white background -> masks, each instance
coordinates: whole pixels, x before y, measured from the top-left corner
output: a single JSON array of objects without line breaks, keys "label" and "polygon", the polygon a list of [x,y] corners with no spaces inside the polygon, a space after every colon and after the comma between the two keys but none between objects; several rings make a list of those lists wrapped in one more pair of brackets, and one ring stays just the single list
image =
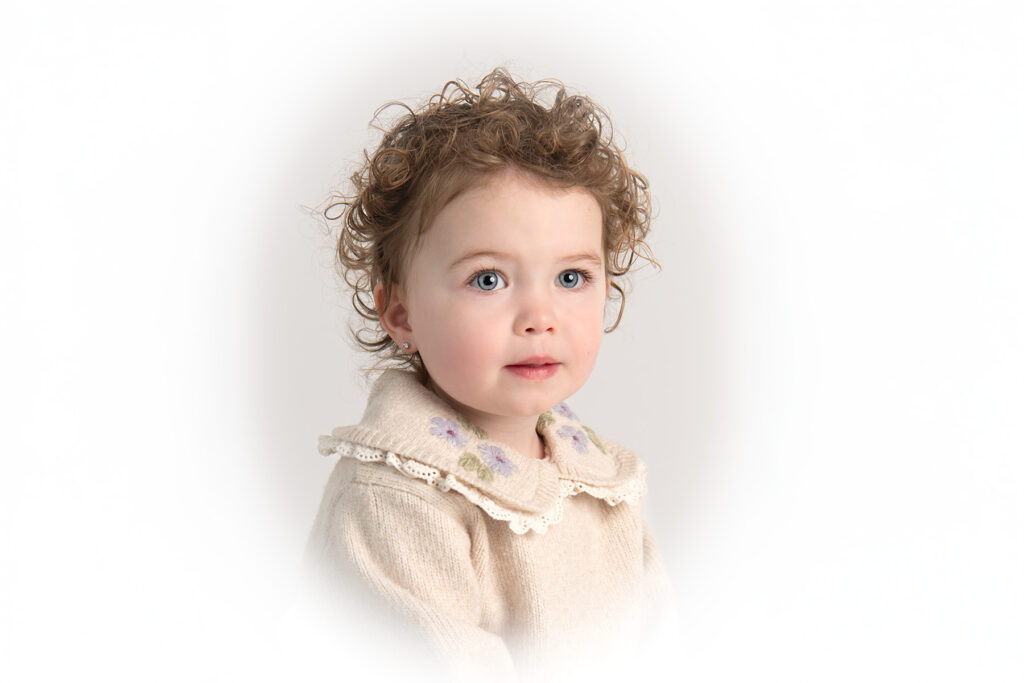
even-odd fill
[{"label": "white background", "polygon": [[0,11],[0,178],[3,429],[2,669],[5,680],[210,680],[273,677],[274,630],[291,601],[302,547],[331,464],[315,452],[316,435],[358,420],[363,403],[359,356],[346,341],[347,299],[332,270],[330,238],[305,212],[345,178],[373,138],[367,124],[375,108],[391,99],[421,100],[454,76],[473,81],[499,64],[525,79],[558,77],[607,107],[631,158],[650,178],[659,209],[652,242],[664,270],[639,273],[622,327],[608,337],[594,378],[570,403],[598,430],[636,449],[652,467],[646,508],[677,586],[682,635],[672,669],[689,681],[1020,681],[1024,675],[1024,359],[1024,207],[1024,11],[1011,2],[683,2],[658,7],[643,2],[387,3],[300,2],[55,3],[8,0]]}]

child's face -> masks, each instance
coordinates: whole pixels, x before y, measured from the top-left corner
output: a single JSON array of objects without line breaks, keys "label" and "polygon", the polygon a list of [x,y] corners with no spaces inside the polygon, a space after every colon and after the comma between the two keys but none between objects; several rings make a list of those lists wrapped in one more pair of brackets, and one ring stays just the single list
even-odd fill
[{"label": "child's face", "polygon": [[603,331],[603,317],[608,288],[602,249],[602,213],[595,199],[582,189],[558,190],[516,173],[502,172],[486,183],[460,195],[441,210],[419,244],[414,249],[403,286],[395,289],[396,304],[386,317],[399,338],[418,350],[434,383],[463,407],[492,416],[535,416],[579,390],[594,367]]}]

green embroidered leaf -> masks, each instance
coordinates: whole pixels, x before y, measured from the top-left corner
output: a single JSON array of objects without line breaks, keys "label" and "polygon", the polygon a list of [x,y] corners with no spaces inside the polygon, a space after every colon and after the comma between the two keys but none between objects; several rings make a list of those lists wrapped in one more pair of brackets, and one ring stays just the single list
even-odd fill
[{"label": "green embroidered leaf", "polygon": [[487,432],[470,422],[463,416],[460,414],[456,415],[457,420],[462,427],[471,432],[479,439],[489,439]]},{"label": "green embroidered leaf", "polygon": [[604,447],[596,433],[592,429],[587,426],[583,425],[582,428],[586,432],[592,443],[603,453],[608,454]]},{"label": "green embroidered leaf", "polygon": [[475,456],[469,452],[465,452],[458,461],[460,466],[469,471],[476,473],[479,478],[485,481],[492,481],[494,476],[492,471],[482,462]]},{"label": "green embroidered leaf", "polygon": [[554,417],[550,410],[540,415],[538,419],[536,430],[538,433],[547,429],[554,421]]}]

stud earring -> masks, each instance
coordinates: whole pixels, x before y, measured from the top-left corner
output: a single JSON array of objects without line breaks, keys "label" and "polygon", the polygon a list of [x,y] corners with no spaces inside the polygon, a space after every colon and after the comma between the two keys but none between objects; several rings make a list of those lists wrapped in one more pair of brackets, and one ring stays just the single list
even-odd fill
[{"label": "stud earring", "polygon": [[408,350],[410,346],[408,342],[403,342],[401,346],[404,351],[408,351]]}]

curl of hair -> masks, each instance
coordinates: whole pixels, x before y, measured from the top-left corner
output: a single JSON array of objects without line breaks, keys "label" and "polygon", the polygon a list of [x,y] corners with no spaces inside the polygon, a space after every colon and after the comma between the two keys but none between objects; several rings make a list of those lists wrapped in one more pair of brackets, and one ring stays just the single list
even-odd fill
[{"label": "curl of hair", "polygon": [[[347,196],[334,196],[323,213],[327,220],[342,222],[336,253],[346,283],[352,288],[353,306],[363,320],[363,327],[352,332],[360,347],[380,355],[382,363],[411,367],[426,378],[426,370],[418,354],[403,354],[381,325],[381,312],[387,309],[395,285],[400,285],[410,250],[445,204],[497,171],[512,168],[556,187],[585,189],[597,200],[603,215],[603,245],[608,276],[620,302],[617,319],[605,332],[613,331],[621,320],[626,294],[619,282],[640,259],[657,265],[645,240],[650,227],[651,202],[647,179],[628,165],[620,148],[615,144],[608,114],[587,97],[568,93],[560,81],[517,82],[503,69],[494,69],[474,89],[459,81],[450,81],[417,111],[397,101],[384,105],[375,113],[375,124],[389,107],[400,106],[406,111],[389,128],[377,127],[384,134],[372,156],[364,151],[364,165],[350,177],[353,192]],[[381,284],[382,300],[374,301],[374,288]]]}]

